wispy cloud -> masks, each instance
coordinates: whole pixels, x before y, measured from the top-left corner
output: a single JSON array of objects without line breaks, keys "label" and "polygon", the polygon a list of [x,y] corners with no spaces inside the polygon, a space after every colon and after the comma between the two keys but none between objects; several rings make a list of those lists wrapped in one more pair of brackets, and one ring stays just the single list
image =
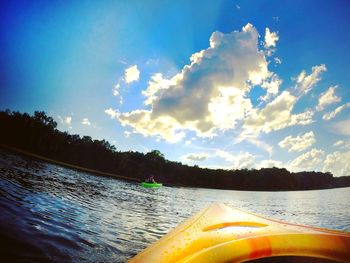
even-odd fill
[{"label": "wispy cloud", "polygon": [[118,111],[115,110],[111,108],[109,108],[104,111],[104,112],[112,118],[117,118],[119,114]]},{"label": "wispy cloud", "polygon": [[333,131],[336,133],[347,136],[350,136],[350,119],[345,120],[334,123],[333,125]]},{"label": "wispy cloud", "polygon": [[336,103],[341,101],[341,98],[335,95],[335,91],[337,87],[338,86],[331,86],[333,87],[329,87],[329,89],[320,95],[316,109],[319,111],[323,110],[326,106]]},{"label": "wispy cloud", "polygon": [[132,133],[128,131],[124,131],[124,134],[125,138],[129,138],[131,134]]},{"label": "wispy cloud", "polygon": [[256,136],[262,132],[264,133],[268,133],[272,131],[279,130],[290,126],[297,125],[306,125],[312,123],[313,112],[309,111],[304,112],[299,114],[293,114],[292,111],[296,102],[297,102],[297,98],[288,91],[283,91],[281,94],[268,104],[267,104],[265,108],[259,109],[255,109],[251,110],[244,121],[243,128],[244,130],[241,136],[243,137],[248,137],[254,135]]},{"label": "wispy cloud", "polygon": [[301,94],[305,94],[309,92],[321,79],[321,74],[327,70],[326,66],[323,64],[320,65],[312,67],[312,71],[311,74],[307,75],[306,71],[304,70],[300,73],[296,79],[296,90]]},{"label": "wispy cloud", "polygon": [[87,119],[89,118],[83,118],[81,123],[84,125],[89,126],[91,125],[91,122]]},{"label": "wispy cloud", "polygon": [[204,161],[208,158],[208,154],[204,153],[190,153],[192,154],[185,155],[183,158],[189,161],[197,162],[200,161]]},{"label": "wispy cloud", "polygon": [[114,96],[118,96],[119,94],[120,84],[118,83],[113,87],[112,91]]},{"label": "wispy cloud", "polygon": [[337,115],[341,112],[347,108],[349,108],[350,107],[350,103],[345,103],[347,104],[344,104],[336,108],[335,110],[324,114],[322,118],[327,121],[332,119],[336,117],[336,115]]},{"label": "wispy cloud", "polygon": [[274,61],[276,65],[282,64],[282,60],[280,58],[276,57],[274,57]]},{"label": "wispy cloud", "polygon": [[72,120],[73,120],[72,116],[67,116],[63,117],[59,115],[57,116],[60,123],[65,126],[68,126],[69,129],[72,129]]},{"label": "wispy cloud", "polygon": [[333,146],[341,149],[349,149],[350,151],[350,140],[346,141],[342,140],[337,140],[339,141],[335,142]]},{"label": "wispy cloud", "polygon": [[254,135],[252,136],[251,136],[240,138],[240,137],[235,141],[237,142],[241,142],[242,140],[243,139],[259,148],[265,151],[270,155],[272,155],[273,151],[273,146],[261,140],[257,137]]},{"label": "wispy cloud", "polygon": [[64,117],[58,116],[58,118],[61,124],[67,125],[71,125],[72,123],[72,116],[68,116]]},{"label": "wispy cloud", "polygon": [[304,150],[308,148],[313,145],[316,141],[313,131],[311,131],[302,135],[294,137],[290,136],[288,136],[278,143],[278,145],[282,148],[288,149],[288,152],[296,151],[299,152]]}]

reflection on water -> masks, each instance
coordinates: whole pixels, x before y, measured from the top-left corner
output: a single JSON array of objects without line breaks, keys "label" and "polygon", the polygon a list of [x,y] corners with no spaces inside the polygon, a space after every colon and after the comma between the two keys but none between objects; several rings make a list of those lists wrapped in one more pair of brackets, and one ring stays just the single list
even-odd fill
[{"label": "reflection on water", "polygon": [[0,241],[2,245],[0,255],[2,259],[6,256],[18,261],[53,262],[124,262],[194,213],[213,202],[221,202],[244,209],[280,219],[298,223],[350,231],[350,203],[350,188],[314,191],[282,192],[255,192],[163,187],[158,189],[142,188],[138,184],[119,181],[114,179],[95,176],[39,161],[37,161],[0,151]]}]

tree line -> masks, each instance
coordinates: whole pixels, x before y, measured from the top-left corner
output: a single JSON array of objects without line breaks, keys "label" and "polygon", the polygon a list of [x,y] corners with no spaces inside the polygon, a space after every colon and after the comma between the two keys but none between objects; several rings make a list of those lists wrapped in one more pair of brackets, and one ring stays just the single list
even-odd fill
[{"label": "tree line", "polygon": [[281,190],[300,190],[321,189],[350,186],[350,176],[335,177],[329,172],[304,172],[292,173],[284,168],[241,169],[237,170],[209,169],[186,165],[181,163],[167,160],[161,152],[154,150],[147,153],[143,153],[132,151],[122,152],[117,150],[115,146],[104,140],[97,140],[87,136],[81,136],[57,130],[57,124],[52,117],[48,116],[42,111],[35,111],[33,115],[16,111],[5,110],[0,112],[0,143],[70,164],[114,174],[133,178],[142,181],[152,174],[156,180],[166,185],[198,187],[238,190],[266,190],[270,191]]}]

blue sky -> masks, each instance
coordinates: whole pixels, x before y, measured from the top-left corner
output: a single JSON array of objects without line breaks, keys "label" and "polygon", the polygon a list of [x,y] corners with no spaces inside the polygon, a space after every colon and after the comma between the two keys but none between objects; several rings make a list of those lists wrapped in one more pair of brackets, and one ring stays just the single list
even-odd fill
[{"label": "blue sky", "polygon": [[348,73],[350,57],[349,1],[49,1],[2,1],[0,5],[0,75],[0,108],[31,112],[42,109],[55,118],[61,130],[109,140],[120,150],[133,150],[145,152],[155,149],[160,150],[168,159],[202,167],[220,167],[229,169],[279,166],[294,171],[307,170],[330,171],[337,176],[350,174],[350,77]]}]

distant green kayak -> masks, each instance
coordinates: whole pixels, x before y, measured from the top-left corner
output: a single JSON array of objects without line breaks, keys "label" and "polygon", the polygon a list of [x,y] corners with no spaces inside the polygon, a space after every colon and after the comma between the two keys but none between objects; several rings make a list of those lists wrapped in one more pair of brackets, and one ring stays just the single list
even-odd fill
[{"label": "distant green kayak", "polygon": [[146,188],[157,188],[162,186],[162,184],[160,183],[155,183],[145,182],[141,182],[141,185]]}]

